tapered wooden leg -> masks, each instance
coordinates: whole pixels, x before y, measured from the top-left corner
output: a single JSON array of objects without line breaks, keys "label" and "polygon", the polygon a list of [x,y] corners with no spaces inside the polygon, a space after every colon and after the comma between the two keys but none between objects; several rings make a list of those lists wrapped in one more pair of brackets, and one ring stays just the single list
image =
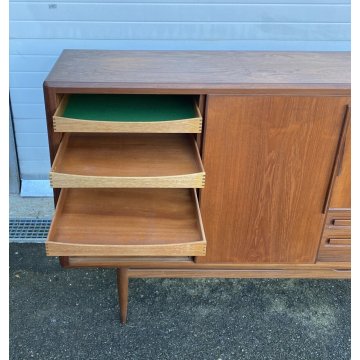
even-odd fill
[{"label": "tapered wooden leg", "polygon": [[127,319],[128,297],[128,269],[123,267],[117,269],[117,279],[118,293],[120,310],[120,314],[121,324],[125,324]]}]

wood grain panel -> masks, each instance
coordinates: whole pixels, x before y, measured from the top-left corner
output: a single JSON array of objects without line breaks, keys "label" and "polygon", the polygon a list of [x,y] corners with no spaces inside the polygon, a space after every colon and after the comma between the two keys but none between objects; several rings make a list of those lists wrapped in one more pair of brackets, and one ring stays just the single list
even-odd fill
[{"label": "wood grain panel", "polygon": [[194,262],[191,257],[117,257],[113,256],[109,257],[73,256],[68,258],[68,263],[64,265],[67,267],[117,267],[171,269],[175,269],[184,268],[188,269],[229,270],[285,270],[317,270],[326,269],[349,270],[351,265],[347,262],[321,262],[306,264],[259,264],[215,263],[202,263]]},{"label": "wood grain panel", "polygon": [[[46,123],[47,129],[48,141],[50,160],[50,164],[52,165],[61,142],[62,137],[63,133],[55,133],[53,127],[53,120],[52,118],[61,100],[61,98],[53,89],[48,87],[44,85],[43,89],[44,93],[44,97],[46,114]],[[55,206],[56,206],[60,193],[60,189],[53,189],[54,198],[54,202]]]},{"label": "wood grain panel", "polygon": [[54,132],[98,132],[121,133],[137,132],[140,133],[201,133],[202,123],[202,119],[197,118],[184,120],[162,121],[150,123],[132,122],[133,123],[119,122],[89,121],[83,120],[69,119],[54,117]]},{"label": "wood grain panel", "polygon": [[325,226],[323,234],[323,238],[330,239],[330,238],[347,237],[351,238],[351,227],[349,226]]},{"label": "wood grain panel", "polygon": [[207,187],[202,191],[201,206],[205,230],[208,235],[207,257],[197,258],[197,262],[270,263],[311,263],[315,260],[325,218],[322,211],[347,106],[349,99],[344,97],[230,96],[209,96],[207,114],[203,160],[207,173]]},{"label": "wood grain panel", "polygon": [[339,237],[351,237],[351,210],[335,209],[330,209],[326,217],[325,225],[323,233],[323,238],[327,239]]},{"label": "wood grain panel", "polygon": [[330,54],[322,52],[250,52],[228,51],[221,52],[211,51],[114,51],[64,50],[45,81],[46,86],[61,88],[71,88],[72,93],[76,88],[87,89],[103,89],[104,93],[110,89],[125,90],[135,89],[141,93],[146,89],[158,94],[162,89],[171,94],[176,88],[196,93],[243,89],[297,89],[302,88],[307,90],[320,89],[342,89],[350,92],[350,53],[344,52],[334,52]]},{"label": "wood grain panel", "polygon": [[351,240],[350,233],[346,235],[338,235],[328,236],[324,235],[320,246],[317,260],[320,262],[349,262],[350,264],[351,258]]},{"label": "wood grain panel", "polygon": [[203,270],[195,269],[197,270],[179,269],[129,269],[129,277],[132,278],[318,278],[341,279],[347,279],[351,277],[351,271],[347,270],[342,270],[340,271],[332,269],[306,270],[307,269],[287,270]]},{"label": "wood grain panel", "polygon": [[328,227],[331,226],[350,226],[351,220],[351,210],[349,209],[329,209],[327,213],[325,225]]},{"label": "wood grain panel", "polygon": [[334,245],[334,246],[338,245],[345,246],[350,246],[351,244],[351,239],[349,238],[330,238],[328,241],[329,245]]},{"label": "wood grain panel", "polygon": [[345,219],[343,220],[334,220],[334,225],[337,226],[351,226],[351,220],[347,220]]}]

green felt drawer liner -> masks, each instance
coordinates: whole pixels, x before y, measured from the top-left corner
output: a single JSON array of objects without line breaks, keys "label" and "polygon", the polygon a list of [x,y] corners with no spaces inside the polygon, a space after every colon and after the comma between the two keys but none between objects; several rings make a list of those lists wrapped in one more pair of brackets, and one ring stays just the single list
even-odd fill
[{"label": "green felt drawer liner", "polygon": [[71,94],[69,98],[67,106],[62,117],[84,120],[109,121],[126,122],[143,122],[166,121],[196,118],[197,116],[194,106],[194,101],[192,96],[175,95],[128,95],[106,94]]}]

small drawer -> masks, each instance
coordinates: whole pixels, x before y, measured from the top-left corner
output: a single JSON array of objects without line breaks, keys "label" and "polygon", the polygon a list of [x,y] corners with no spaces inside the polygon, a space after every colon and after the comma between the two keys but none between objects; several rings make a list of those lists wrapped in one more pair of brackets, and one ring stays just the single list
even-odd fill
[{"label": "small drawer", "polygon": [[333,238],[351,237],[351,229],[350,227],[340,226],[327,226],[324,228],[323,237],[328,239]]},{"label": "small drawer", "polygon": [[328,237],[324,236],[322,240],[319,250],[317,260],[321,262],[351,262],[351,240],[350,236],[344,236]]},{"label": "small drawer", "polygon": [[349,210],[337,209],[330,209],[328,212],[326,220],[325,226],[332,227],[350,227],[351,225],[351,211]]},{"label": "small drawer", "polygon": [[55,132],[93,132],[140,133],[202,133],[202,116],[194,96],[184,95],[159,95],[85,94],[72,94],[70,95],[64,95],[53,117],[53,126]]},{"label": "small drawer", "polygon": [[351,237],[351,214],[350,210],[329,210],[326,220],[325,226],[323,234],[323,238],[329,239],[334,238]]},{"label": "small drawer", "polygon": [[317,260],[321,262],[351,262],[351,256],[351,211],[346,209],[329,209],[326,219],[325,226],[318,254]]}]

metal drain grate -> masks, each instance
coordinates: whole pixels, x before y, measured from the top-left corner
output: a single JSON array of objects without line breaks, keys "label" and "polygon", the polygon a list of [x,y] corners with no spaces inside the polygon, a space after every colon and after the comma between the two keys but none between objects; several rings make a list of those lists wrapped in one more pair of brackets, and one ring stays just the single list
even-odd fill
[{"label": "metal drain grate", "polygon": [[31,240],[31,239],[35,240],[46,239],[51,223],[51,219],[31,219],[18,218],[14,219],[10,219],[9,224],[9,234],[10,240]]}]

